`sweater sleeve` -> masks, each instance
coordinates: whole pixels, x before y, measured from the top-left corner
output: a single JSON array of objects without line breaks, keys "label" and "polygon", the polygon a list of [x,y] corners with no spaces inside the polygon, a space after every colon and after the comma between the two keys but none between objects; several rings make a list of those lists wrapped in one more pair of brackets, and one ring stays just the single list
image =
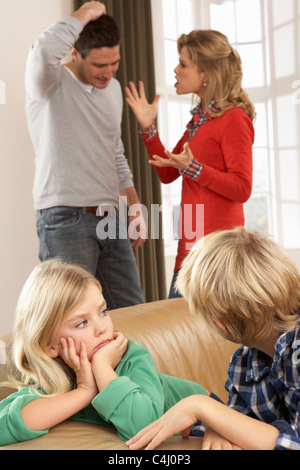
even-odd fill
[{"label": "sweater sleeve", "polygon": [[25,88],[28,95],[37,100],[45,99],[49,98],[59,84],[62,76],[62,68],[61,61],[70,50],[77,40],[83,28],[80,21],[73,17],[69,17],[54,24],[49,28],[43,32],[33,45],[28,55],[26,66],[25,79]]},{"label": "sweater sleeve", "polygon": [[29,388],[25,387],[20,390],[20,391],[13,394],[0,402],[0,446],[9,445],[15,443],[34,439],[43,435],[47,434],[50,430],[35,431],[28,428],[24,423],[21,412],[22,408],[33,400],[40,399],[40,397],[31,392]]},{"label": "sweater sleeve", "polygon": [[164,411],[164,395],[163,390],[155,364],[149,352],[145,349],[141,347],[132,347],[129,351],[116,370],[119,377],[115,379],[99,394],[93,400],[92,405],[104,420],[114,425],[118,432],[118,435],[124,440],[129,439],[146,426],[160,417]]},{"label": "sweater sleeve", "polygon": [[202,168],[198,180],[199,184],[204,185],[211,190],[220,195],[233,201],[241,203],[245,203],[251,195],[252,189],[252,179],[253,165],[252,148],[254,140],[254,130],[252,122],[244,111],[236,108],[228,112],[228,118],[224,119],[219,129],[219,133],[218,140],[220,144],[226,168],[225,171],[221,171],[208,164],[203,162],[199,158]]},{"label": "sweater sleeve", "polygon": [[134,186],[133,178],[125,152],[124,145],[122,139],[121,124],[123,109],[123,99],[122,95],[121,86],[118,81],[114,80],[115,89],[114,90],[115,96],[118,97],[118,103],[120,103],[120,129],[119,133],[116,137],[116,160],[115,160],[118,177],[119,183],[119,190],[120,192],[130,187]]},{"label": "sweater sleeve", "polygon": [[[165,152],[165,148],[160,139],[159,132],[156,132],[154,138],[148,138],[148,136],[141,134],[143,140],[148,152],[150,159],[154,160],[153,159],[153,155],[157,155],[163,158],[167,158]],[[169,167],[162,168],[154,167],[157,174],[162,183],[167,184],[172,182],[176,180],[181,175],[178,169]],[[172,152],[175,154],[182,152],[183,144],[188,140],[187,131],[180,140],[175,147]]]}]

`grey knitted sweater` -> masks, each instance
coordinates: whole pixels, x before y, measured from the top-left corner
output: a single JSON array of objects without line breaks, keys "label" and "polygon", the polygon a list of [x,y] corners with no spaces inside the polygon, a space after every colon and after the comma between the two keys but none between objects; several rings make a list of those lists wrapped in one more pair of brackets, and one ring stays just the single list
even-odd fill
[{"label": "grey knitted sweater", "polygon": [[85,86],[62,64],[62,60],[76,41],[82,29],[81,23],[72,16],[56,23],[41,34],[32,47],[27,58],[25,82],[26,92],[26,110],[28,126],[35,154],[35,175],[33,193],[35,210],[58,206],[97,206],[101,204],[111,204],[118,207],[119,192],[133,185],[132,176],[124,151],[121,135],[121,125],[123,102],[120,84],[113,78],[106,89],[101,89]]}]

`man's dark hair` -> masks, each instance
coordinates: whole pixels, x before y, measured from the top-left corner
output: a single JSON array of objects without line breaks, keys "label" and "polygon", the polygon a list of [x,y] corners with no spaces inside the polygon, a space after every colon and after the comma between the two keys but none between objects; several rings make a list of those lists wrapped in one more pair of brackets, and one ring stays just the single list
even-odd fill
[{"label": "man's dark hair", "polygon": [[84,28],[75,44],[75,47],[80,54],[83,59],[86,58],[90,50],[94,48],[113,47],[120,45],[121,38],[120,33],[119,27],[115,21],[111,16],[107,15],[101,15],[97,20],[89,22]]}]

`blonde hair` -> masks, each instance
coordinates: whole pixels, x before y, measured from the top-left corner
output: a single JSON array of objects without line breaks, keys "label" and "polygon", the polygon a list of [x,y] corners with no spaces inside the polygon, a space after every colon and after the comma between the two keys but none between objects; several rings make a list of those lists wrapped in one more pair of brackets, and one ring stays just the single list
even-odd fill
[{"label": "blonde hair", "polygon": [[300,276],[296,267],[282,248],[266,235],[241,228],[217,232],[208,235],[196,243],[184,262],[177,281],[177,287],[187,300],[192,313],[201,313],[210,324],[214,324],[213,318],[221,322],[225,327],[231,339],[250,346],[254,341],[266,338],[274,329],[280,332],[285,332],[295,327],[299,319],[299,315],[295,315],[300,309]]},{"label": "blonde hair", "polygon": [[[242,70],[241,59],[237,51],[231,47],[226,36],[218,31],[210,30],[195,30],[187,35],[183,34],[178,40],[178,48],[179,54],[184,47],[186,47],[193,63],[197,65],[200,71],[205,73],[207,82],[206,94],[205,99],[202,99],[202,105],[213,118],[222,115],[229,109],[235,107],[242,108],[253,122],[256,115],[254,106],[250,100],[247,94],[242,87],[242,79],[243,75]],[[212,113],[209,109],[210,101],[214,101],[216,107],[220,109],[220,113]]]},{"label": "blonde hair", "polygon": [[18,300],[14,330],[13,357],[16,368],[20,376],[20,380],[10,379],[18,386],[30,386],[37,391],[41,389],[48,395],[54,395],[63,393],[73,388],[74,384],[74,373],[60,358],[54,359],[50,357],[48,350],[50,343],[63,319],[81,300],[89,283],[93,282],[101,289],[100,283],[89,273],[79,266],[65,263],[58,259],[53,259],[42,263],[34,269],[25,284]]}]

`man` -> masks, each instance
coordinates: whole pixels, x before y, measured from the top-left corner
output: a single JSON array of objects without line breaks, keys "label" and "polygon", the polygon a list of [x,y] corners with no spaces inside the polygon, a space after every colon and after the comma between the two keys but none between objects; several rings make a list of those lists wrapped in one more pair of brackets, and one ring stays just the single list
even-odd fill
[{"label": "man", "polygon": [[[35,209],[37,213],[37,229],[40,241],[40,261],[57,256],[85,267],[100,280],[108,308],[118,308],[144,302],[135,259],[126,229],[122,226],[118,216],[119,196],[125,197],[129,207],[140,208],[139,202],[121,140],[121,125],[123,101],[120,84],[113,76],[118,69],[120,58],[120,33],[113,19],[106,14],[105,6],[96,0],[86,3],[70,17],[56,23],[41,34],[29,53],[26,69],[26,110],[29,130],[36,156],[36,171],[33,192]],[[136,227],[133,231],[138,235],[132,244],[136,249],[145,242],[145,227],[141,211],[135,210]],[[62,60],[70,50],[73,60],[63,65]],[[111,230],[112,222],[116,230]]]}]

